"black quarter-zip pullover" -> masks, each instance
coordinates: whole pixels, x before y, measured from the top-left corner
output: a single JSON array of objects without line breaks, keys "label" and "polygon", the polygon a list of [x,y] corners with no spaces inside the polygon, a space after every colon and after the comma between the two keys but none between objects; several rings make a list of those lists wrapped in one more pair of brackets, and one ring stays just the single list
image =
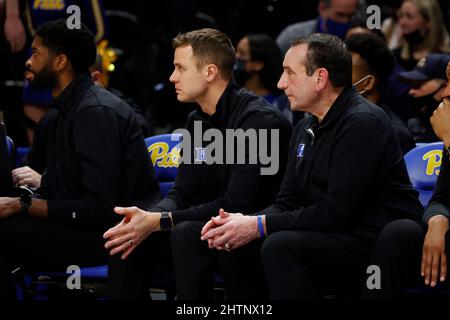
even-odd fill
[{"label": "black quarter-zip pullover", "polygon": [[[277,141],[279,153],[279,171],[273,175],[262,175],[260,170],[263,165],[259,162],[255,164],[237,164],[221,164],[194,163],[196,155],[195,144],[191,147],[192,163],[180,165],[174,187],[162,201],[152,210],[163,211],[172,211],[174,223],[189,220],[197,220],[206,221],[217,215],[220,207],[229,212],[242,212],[247,213],[262,209],[273,201],[279,189],[286,165],[289,142],[292,131],[289,121],[263,98],[257,96],[238,86],[234,81],[230,82],[218,102],[215,113],[211,116],[204,113],[199,109],[189,116],[186,127],[194,142],[194,123],[197,121],[201,122],[203,132],[209,129],[218,129],[225,138],[227,129],[240,129],[244,130],[253,129],[279,129],[279,141]],[[272,151],[269,134],[268,145],[267,145],[269,155]],[[247,158],[250,151],[249,144],[246,144],[245,154]],[[203,141],[203,147],[207,146],[209,142]],[[227,152],[224,148],[224,158]]]},{"label": "black quarter-zip pullover", "polygon": [[75,78],[63,92],[52,102],[52,107],[58,110],[49,130],[48,165],[42,179],[42,186],[39,191],[48,201],[48,219],[72,226],[79,226],[87,228],[95,228],[103,231],[120,217],[112,211],[115,205],[149,207],[160,199],[159,188],[154,176],[153,171],[140,127],[131,108],[124,102],[113,94],[93,83],[89,76],[84,74]]},{"label": "black quarter-zip pullover", "polygon": [[357,228],[376,233],[389,222],[399,218],[409,218],[417,220],[423,211],[416,192],[411,186],[400,146],[393,127],[387,115],[378,107],[357,94],[354,88],[348,88],[341,93],[320,124],[314,115],[301,120],[295,129],[291,140],[286,173],[279,193],[274,203],[258,214],[266,214],[267,233],[283,230],[308,230],[334,232],[346,232]]}]

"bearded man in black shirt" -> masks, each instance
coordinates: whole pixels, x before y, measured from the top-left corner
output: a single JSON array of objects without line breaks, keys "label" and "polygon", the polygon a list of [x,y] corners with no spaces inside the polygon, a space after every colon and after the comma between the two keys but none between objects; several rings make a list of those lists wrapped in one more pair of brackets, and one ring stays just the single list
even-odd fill
[{"label": "bearded man in black shirt", "polygon": [[49,129],[48,164],[42,179],[39,197],[29,199],[0,197],[0,297],[5,298],[14,298],[14,288],[10,272],[19,266],[24,266],[28,269],[47,269],[66,268],[70,265],[87,266],[107,263],[107,253],[103,247],[102,233],[116,222],[116,216],[113,211],[115,205],[132,205],[149,206],[160,200],[159,188],[154,176],[140,126],[131,108],[113,94],[94,84],[87,69],[95,62],[96,50],[94,36],[83,24],[80,29],[68,29],[65,20],[56,20],[42,25],[37,31],[32,46],[32,55],[26,63],[28,70],[27,76],[34,87],[51,88],[54,99],[51,107],[58,111]]}]

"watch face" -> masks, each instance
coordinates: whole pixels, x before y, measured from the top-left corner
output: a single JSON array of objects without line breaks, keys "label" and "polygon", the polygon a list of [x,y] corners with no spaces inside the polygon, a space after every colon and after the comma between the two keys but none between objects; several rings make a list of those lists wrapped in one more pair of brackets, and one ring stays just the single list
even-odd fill
[{"label": "watch face", "polygon": [[168,212],[162,212],[161,215],[160,222],[160,226],[161,230],[165,230],[170,229],[172,224]]}]

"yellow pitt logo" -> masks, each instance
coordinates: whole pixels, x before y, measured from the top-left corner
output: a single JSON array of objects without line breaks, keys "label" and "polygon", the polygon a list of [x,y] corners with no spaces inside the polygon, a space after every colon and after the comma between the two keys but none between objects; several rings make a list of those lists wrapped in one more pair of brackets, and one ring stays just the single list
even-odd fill
[{"label": "yellow pitt logo", "polygon": [[50,10],[61,10],[65,8],[65,4],[64,0],[35,0],[33,5],[33,9]]},{"label": "yellow pitt logo", "polygon": [[442,154],[442,150],[432,150],[423,155],[423,160],[427,161],[426,172],[426,174],[430,176],[434,174],[438,175],[440,170],[439,169],[441,165]]},{"label": "yellow pitt logo", "polygon": [[151,160],[154,166],[166,168],[173,167],[179,167],[180,149],[175,146],[169,153],[169,145],[164,142],[158,142],[153,144],[148,147],[148,151],[150,154]]}]

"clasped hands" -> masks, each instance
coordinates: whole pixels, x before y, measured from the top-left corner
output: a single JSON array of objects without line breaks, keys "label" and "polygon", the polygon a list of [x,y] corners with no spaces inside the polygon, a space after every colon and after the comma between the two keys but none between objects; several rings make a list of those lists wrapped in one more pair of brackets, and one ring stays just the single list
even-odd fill
[{"label": "clasped hands", "polygon": [[[125,208],[117,207],[113,210],[118,214],[124,216],[121,222],[104,233],[103,237],[107,240],[105,247],[110,253],[110,255],[121,253],[121,258],[126,259],[136,248],[145,239],[152,233],[160,230],[160,212],[150,212],[134,207]],[[240,213],[232,214],[220,209],[218,215],[205,224],[201,231],[201,239],[207,241],[209,248],[215,248],[219,250],[232,250],[248,243],[259,236],[256,216],[245,216]]]},{"label": "clasped hands", "polygon": [[219,250],[224,250],[229,251],[242,246],[259,237],[257,222],[257,216],[247,216],[240,213],[228,213],[221,209],[220,208],[218,216],[211,218],[211,220],[205,224],[201,231],[201,240],[207,240],[209,248],[215,248]]}]

